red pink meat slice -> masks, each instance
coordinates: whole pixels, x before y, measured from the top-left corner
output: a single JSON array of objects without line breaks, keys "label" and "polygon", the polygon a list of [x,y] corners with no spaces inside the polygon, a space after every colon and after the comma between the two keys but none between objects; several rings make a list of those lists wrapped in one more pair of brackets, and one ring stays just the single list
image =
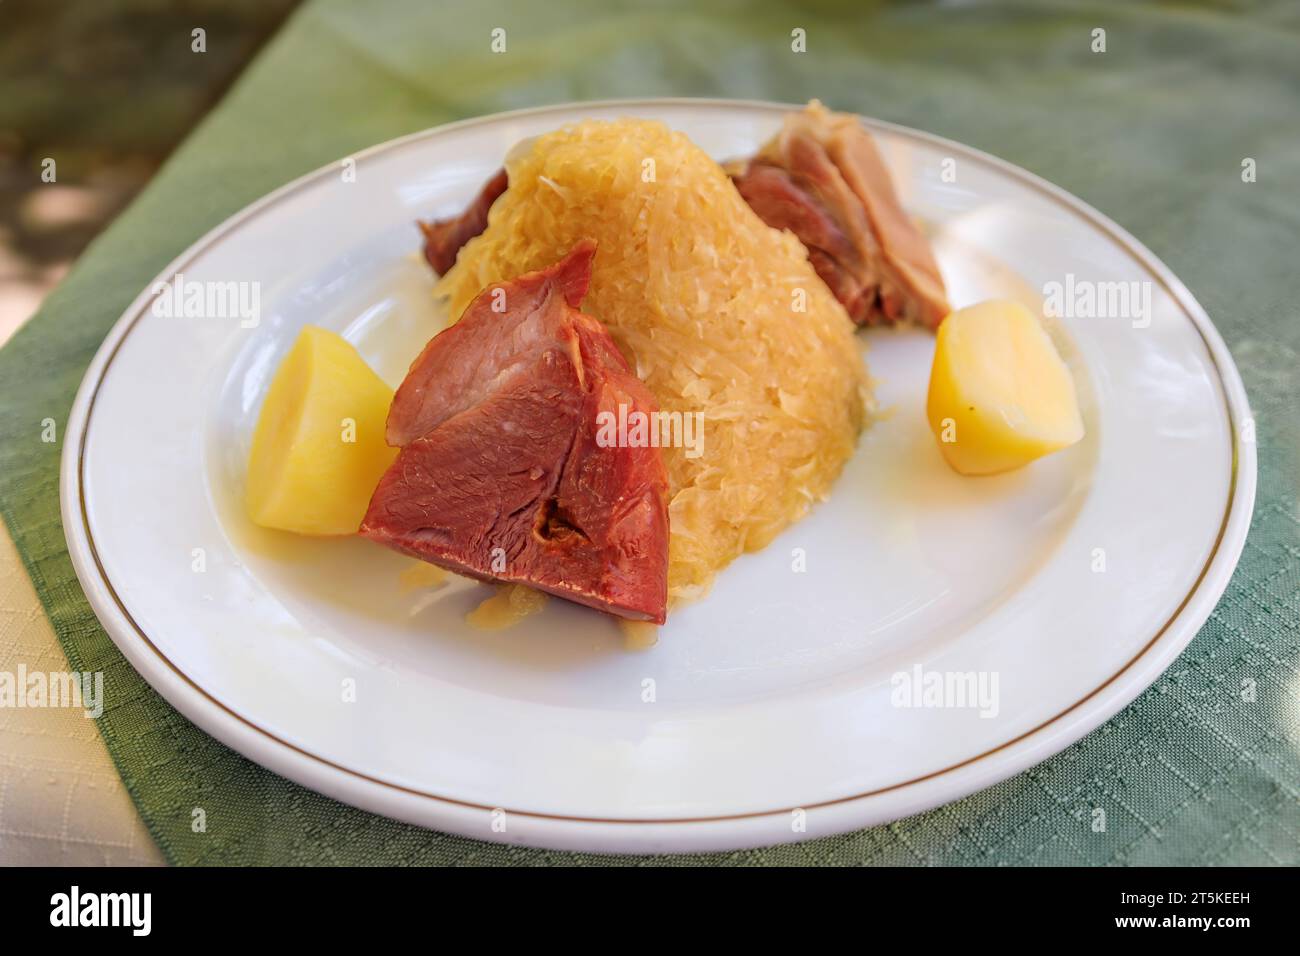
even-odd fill
[{"label": "red pink meat slice", "polygon": [[667,476],[658,447],[608,447],[597,440],[602,413],[652,415],[658,408],[650,391],[635,377],[603,325],[577,310],[589,283],[594,244],[583,241],[557,264],[483,290],[458,321],[429,342],[397,391],[387,421],[387,441],[402,450],[374,492],[360,534],[415,557],[482,580],[519,583],[626,618],[664,623],[666,615],[668,548]]},{"label": "red pink meat slice", "polygon": [[459,250],[468,241],[483,232],[488,223],[488,213],[493,203],[506,190],[508,183],[507,172],[503,169],[497,172],[484,186],[472,204],[458,216],[431,222],[417,221],[424,238],[424,254],[434,271],[440,275],[446,273],[454,263]]}]

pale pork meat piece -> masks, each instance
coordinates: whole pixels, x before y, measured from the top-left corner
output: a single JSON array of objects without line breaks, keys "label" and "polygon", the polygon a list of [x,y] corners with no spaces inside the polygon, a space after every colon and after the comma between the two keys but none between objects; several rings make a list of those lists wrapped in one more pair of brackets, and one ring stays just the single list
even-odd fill
[{"label": "pale pork meat piece", "polygon": [[805,246],[815,269],[859,326],[909,321],[934,329],[950,311],[943,282],[928,241],[903,210],[872,137],[854,116],[829,112],[816,101],[800,112],[787,115],[781,131],[752,158],[727,167],[743,198],[770,227],[791,231]]}]

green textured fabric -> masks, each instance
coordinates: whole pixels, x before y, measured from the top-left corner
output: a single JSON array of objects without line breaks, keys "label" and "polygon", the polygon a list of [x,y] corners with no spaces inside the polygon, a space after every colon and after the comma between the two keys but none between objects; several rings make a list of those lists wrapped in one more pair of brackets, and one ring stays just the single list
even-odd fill
[{"label": "green textured fabric", "polygon": [[[1300,339],[1295,238],[1300,230],[1300,10],[1293,5],[1211,6],[887,6],[856,3],[660,3],[636,9],[615,1],[314,3],[301,9],[137,201],[91,248],[39,313],[0,354],[0,494],[4,515],[74,669],[105,671],[110,700],[99,727],[146,824],[175,863],[565,863],[614,859],[500,847],[406,826],[335,803],[253,765],[188,724],[135,674],[97,624],[74,578],[58,517],[58,445],[41,442],[42,419],[64,422],[76,387],[97,346],[125,306],[168,261],[216,223],[284,181],[371,144],[454,119],[530,105],[615,96],[700,95],[801,101],[809,98],[942,134],[993,152],[1055,181],[1121,222],[1175,269],[1213,316],[1239,363],[1255,409],[1260,469],[1258,505],[1242,562],[1220,606],[1184,654],[1137,702],[1077,745],[1014,779],[931,813],[853,834],[760,851],[657,859],[701,863],[1046,863],[1219,864],[1300,862],[1300,587],[1300,461]],[[208,832],[190,832],[191,807],[207,808]],[[507,29],[508,53],[490,53],[489,32]],[[807,53],[792,53],[789,36],[796,26],[807,30]],[[1258,162],[1258,182],[1241,181],[1244,157]],[[1093,28],[1106,29],[1107,52],[1091,52]],[[1106,832],[1091,829],[1095,807],[1107,810]],[[1247,679],[1258,688],[1254,703],[1240,699]]]}]

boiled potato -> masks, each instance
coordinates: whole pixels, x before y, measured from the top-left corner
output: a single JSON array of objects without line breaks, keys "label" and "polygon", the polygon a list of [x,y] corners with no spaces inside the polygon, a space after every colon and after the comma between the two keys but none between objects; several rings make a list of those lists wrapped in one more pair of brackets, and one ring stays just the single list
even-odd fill
[{"label": "boiled potato", "polygon": [[993,300],[952,312],[939,327],[928,392],[927,417],[946,461],[963,475],[985,475],[1008,471],[1077,442],[1085,435],[1072,376],[1038,318],[1018,302]]},{"label": "boiled potato", "polygon": [[352,345],[333,332],[306,325],[278,369],[264,401],[254,435],[248,467],[246,503],[251,519],[261,526],[312,535],[342,535],[356,533],[380,477],[396,457],[397,450],[385,444],[385,422],[394,392],[366,364]]}]

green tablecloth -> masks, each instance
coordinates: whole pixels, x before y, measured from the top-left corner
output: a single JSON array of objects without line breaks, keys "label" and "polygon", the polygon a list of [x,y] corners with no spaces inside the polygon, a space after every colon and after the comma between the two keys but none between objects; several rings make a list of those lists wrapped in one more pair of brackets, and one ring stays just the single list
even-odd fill
[{"label": "green tablecloth", "polygon": [[[110,700],[98,726],[144,819],[169,859],[177,863],[569,863],[582,856],[493,846],[402,825],[320,797],[246,761],[190,725],[136,676],[98,625],[74,579],[56,503],[59,445],[41,442],[42,419],[65,421],[75,388],[99,342],[129,301],[173,256],[225,217],[286,180],[373,143],[454,119],[535,104],[615,96],[698,95],[801,101],[809,98],[954,137],[1021,164],[1083,197],[1136,234],[1181,276],[1215,319],[1240,365],[1256,413],[1260,474],[1258,505],[1242,562],[1219,608],[1177,663],[1128,709],[1069,750],[1008,782],[944,808],[891,825],[785,848],[677,859],[734,863],[1300,863],[1300,644],[1298,496],[1300,323],[1296,308],[1300,181],[1300,8],[1280,2],[1239,16],[1225,3],[1197,7],[1140,5],[900,6],[854,3],[659,3],[636,8],[616,0],[562,2],[316,2],[300,10],[130,209],[95,243],[33,321],[0,353],[0,504],[74,669],[105,671]],[[489,33],[506,28],[508,53],[490,53]],[[194,806],[207,809],[207,833],[190,831]],[[790,52],[795,27],[807,30],[807,53]],[[1257,160],[1258,182],[1241,181],[1244,157]],[[1092,832],[1094,807],[1107,810],[1106,832]],[[1106,29],[1106,52],[1091,51],[1093,29]],[[1247,678],[1258,687],[1253,704],[1240,699]]]}]

